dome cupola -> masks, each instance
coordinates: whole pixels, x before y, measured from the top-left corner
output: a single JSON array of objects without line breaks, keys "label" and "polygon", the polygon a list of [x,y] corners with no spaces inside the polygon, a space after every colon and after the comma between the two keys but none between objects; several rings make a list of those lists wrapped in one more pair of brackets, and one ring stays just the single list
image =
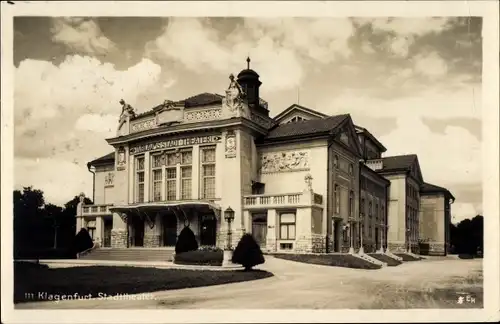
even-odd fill
[{"label": "dome cupola", "polygon": [[249,57],[247,57],[247,69],[242,70],[237,76],[237,81],[240,85],[245,93],[250,107],[257,107],[259,104],[259,88],[262,83],[260,82],[258,73],[251,69],[250,68],[250,63],[251,61]]}]

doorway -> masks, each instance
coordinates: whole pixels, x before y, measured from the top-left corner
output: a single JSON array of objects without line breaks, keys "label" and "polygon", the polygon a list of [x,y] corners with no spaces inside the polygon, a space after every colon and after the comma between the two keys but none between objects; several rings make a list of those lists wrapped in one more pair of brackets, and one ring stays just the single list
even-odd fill
[{"label": "doorway", "polygon": [[375,241],[376,251],[380,250],[380,238],[379,229],[377,226],[375,229]]},{"label": "doorway", "polygon": [[132,217],[132,226],[133,232],[131,245],[137,247],[142,247],[144,244],[144,221],[139,217]]},{"label": "doorway", "polygon": [[267,233],[267,214],[256,214],[252,215],[252,234],[257,243],[262,247],[266,247]]},{"label": "doorway", "polygon": [[333,239],[333,252],[340,252],[340,241],[342,232],[341,229],[341,221],[339,220],[334,220],[333,223],[333,229],[332,231],[334,236]]},{"label": "doorway", "polygon": [[212,212],[208,214],[203,214],[199,216],[200,226],[200,246],[216,246],[216,221],[215,216]]},{"label": "doorway", "polygon": [[110,218],[105,218],[103,219],[104,225],[104,232],[103,243],[103,247],[111,247],[111,233],[113,225],[111,216]]},{"label": "doorway", "polygon": [[162,232],[163,239],[163,246],[175,246],[177,241],[177,219],[176,215],[172,213],[171,215],[170,213],[163,216],[162,221],[163,229],[162,227],[163,233]]}]

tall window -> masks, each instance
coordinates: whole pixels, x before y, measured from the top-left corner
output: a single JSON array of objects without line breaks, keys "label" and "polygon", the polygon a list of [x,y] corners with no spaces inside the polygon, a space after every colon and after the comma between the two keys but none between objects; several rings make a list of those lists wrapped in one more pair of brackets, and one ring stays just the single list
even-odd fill
[{"label": "tall window", "polygon": [[168,201],[177,200],[177,188],[176,184],[177,178],[177,159],[176,154],[172,152],[173,153],[167,153],[166,158],[166,200]]},{"label": "tall window", "polygon": [[180,170],[181,176],[181,199],[192,199],[192,151],[185,151],[181,153],[181,172]]},{"label": "tall window", "polygon": [[337,170],[339,166],[339,159],[337,155],[335,155],[334,158],[334,166]]},{"label": "tall window", "polygon": [[370,201],[368,205],[369,206],[368,209],[368,215],[370,219],[372,216],[372,202]]},{"label": "tall window", "polygon": [[353,217],[354,213],[354,193],[351,191],[349,195],[349,217]]},{"label": "tall window", "polygon": [[295,213],[284,213],[280,214],[280,239],[285,240],[291,240],[295,239],[296,217]]},{"label": "tall window", "polygon": [[163,173],[162,166],[162,155],[160,154],[156,154],[151,156],[152,184],[152,195],[153,201],[161,201],[162,199],[161,194],[162,190],[161,185],[162,187],[162,171]]},{"label": "tall window", "polygon": [[336,214],[340,214],[340,198],[339,187],[336,183],[334,186],[334,194],[335,208],[335,212]]},{"label": "tall window", "polygon": [[353,164],[349,164],[349,174],[352,175],[353,175]]},{"label": "tall window", "polygon": [[365,211],[365,199],[363,198],[361,199],[360,214],[363,215],[364,215]]},{"label": "tall window", "polygon": [[136,158],[136,202],[140,203],[144,202],[144,193],[145,167],[145,163],[144,156],[141,156]]},{"label": "tall window", "polygon": [[375,217],[376,223],[378,226],[379,214],[379,210],[378,203],[376,203],[375,206]]},{"label": "tall window", "polygon": [[215,198],[215,182],[216,152],[214,146],[209,148],[203,148],[201,156],[202,158],[201,162],[202,166],[202,198],[207,199],[211,198]]}]

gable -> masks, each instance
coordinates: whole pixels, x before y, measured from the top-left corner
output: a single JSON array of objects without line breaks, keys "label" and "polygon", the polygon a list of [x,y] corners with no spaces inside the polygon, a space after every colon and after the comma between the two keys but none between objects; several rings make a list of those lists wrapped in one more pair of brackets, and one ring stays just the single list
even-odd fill
[{"label": "gable", "polygon": [[294,104],[276,116],[274,120],[280,124],[284,124],[290,122],[298,121],[303,120],[308,120],[319,119],[328,117],[329,116],[322,113],[309,108],[304,107],[296,104]]},{"label": "gable", "polygon": [[421,171],[420,164],[419,166],[418,158],[416,157],[410,168],[410,172],[411,176],[418,180],[419,184],[423,184],[424,183],[423,178]]},{"label": "gable", "polygon": [[357,133],[350,117],[349,117],[340,125],[339,125],[338,129],[335,135],[335,140],[342,144],[355,154],[358,156],[362,156],[362,152]]}]

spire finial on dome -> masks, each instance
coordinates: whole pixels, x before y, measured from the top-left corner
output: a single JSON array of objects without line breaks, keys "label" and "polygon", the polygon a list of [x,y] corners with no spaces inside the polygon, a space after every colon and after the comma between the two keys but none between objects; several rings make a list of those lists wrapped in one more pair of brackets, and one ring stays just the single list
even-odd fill
[{"label": "spire finial on dome", "polygon": [[251,60],[249,56],[248,55],[246,60],[247,62],[247,69],[250,69],[250,64]]}]

